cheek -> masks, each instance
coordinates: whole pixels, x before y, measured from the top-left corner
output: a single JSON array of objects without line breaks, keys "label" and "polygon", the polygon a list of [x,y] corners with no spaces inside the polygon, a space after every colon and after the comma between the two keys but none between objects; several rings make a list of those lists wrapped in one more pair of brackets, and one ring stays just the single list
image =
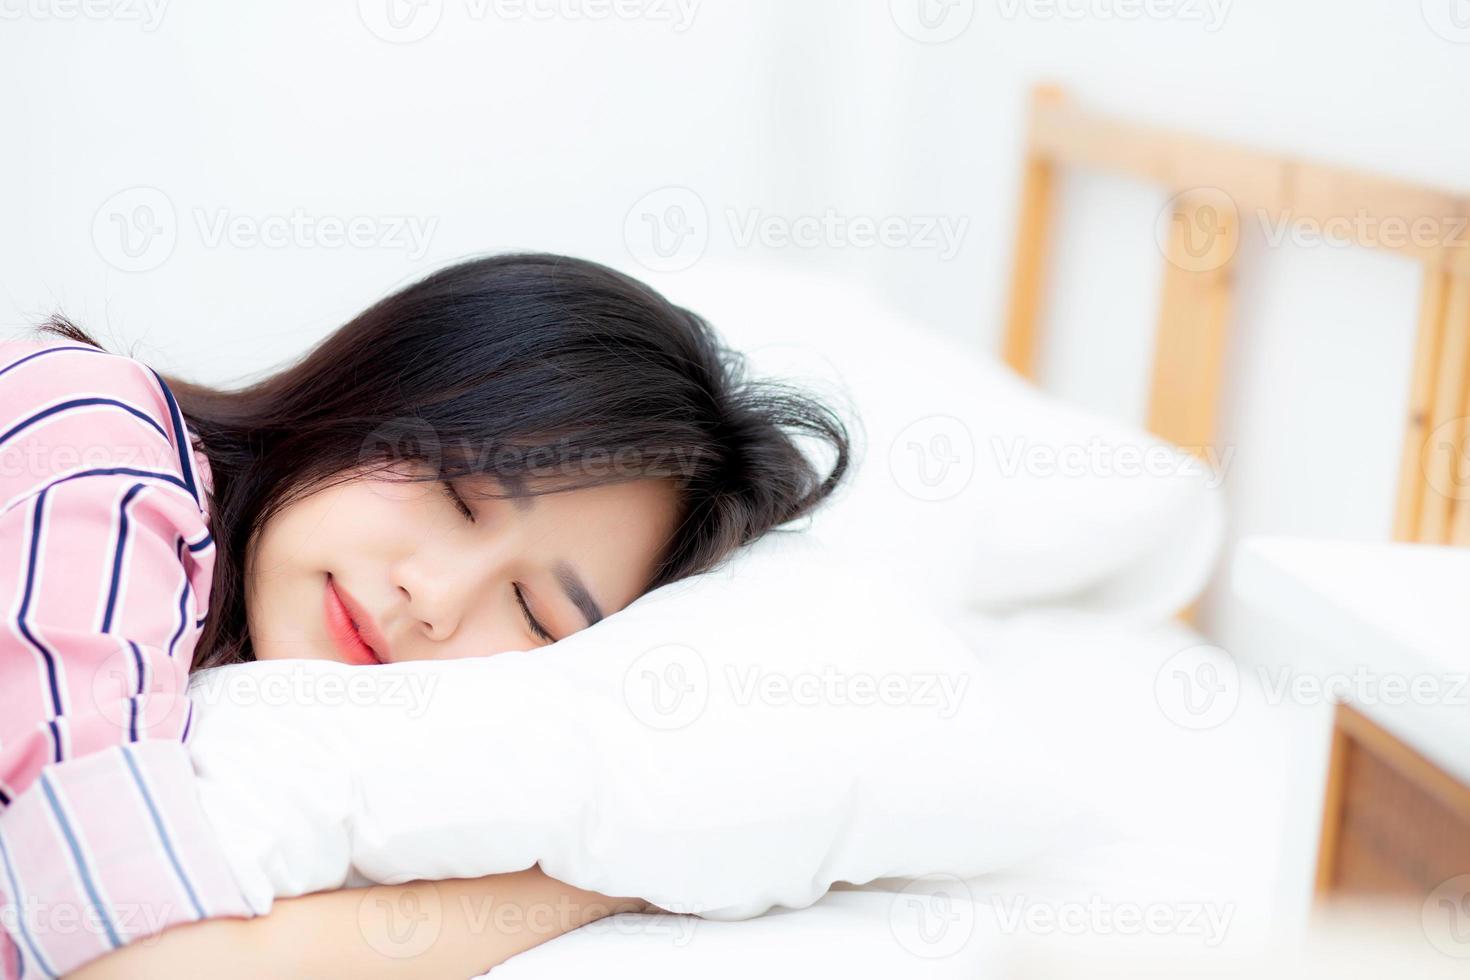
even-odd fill
[{"label": "cheek", "polygon": [[390,560],[446,529],[436,484],[360,479],[313,493],[285,507],[268,522],[251,550],[252,579],[295,571],[318,573],[366,560]]}]

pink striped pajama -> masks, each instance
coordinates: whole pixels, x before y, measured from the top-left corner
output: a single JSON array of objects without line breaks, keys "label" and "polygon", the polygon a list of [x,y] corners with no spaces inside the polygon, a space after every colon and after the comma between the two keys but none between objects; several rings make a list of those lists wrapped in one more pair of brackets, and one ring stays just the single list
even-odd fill
[{"label": "pink striped pajama", "polygon": [[193,716],[185,691],[189,665],[208,604],[215,547],[207,523],[208,464],[195,453],[174,398],[154,371],[135,361],[66,341],[0,342],[0,926],[0,974],[6,977],[55,977],[105,952],[178,922],[250,913],[199,807],[185,746]]}]

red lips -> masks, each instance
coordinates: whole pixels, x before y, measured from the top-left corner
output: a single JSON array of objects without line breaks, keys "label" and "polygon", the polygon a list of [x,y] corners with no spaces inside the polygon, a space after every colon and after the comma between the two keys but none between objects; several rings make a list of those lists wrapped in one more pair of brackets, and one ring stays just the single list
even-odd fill
[{"label": "red lips", "polygon": [[324,612],[327,631],[344,662],[357,665],[380,664],[387,661],[387,647],[374,623],[350,595],[328,573],[324,595]]}]

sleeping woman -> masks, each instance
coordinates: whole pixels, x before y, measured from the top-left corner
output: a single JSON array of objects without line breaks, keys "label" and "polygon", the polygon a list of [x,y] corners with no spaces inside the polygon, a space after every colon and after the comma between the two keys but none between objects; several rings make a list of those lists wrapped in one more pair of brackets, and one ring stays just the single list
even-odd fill
[{"label": "sleeping woman", "polygon": [[[185,691],[189,670],[241,661],[305,657],[357,664],[483,656],[544,646],[592,625],[655,587],[713,567],[739,546],[814,509],[844,476],[849,438],[833,411],[798,392],[749,380],[703,320],[628,277],[588,261],[530,253],[484,258],[447,268],[373,305],[289,368],[241,390],[222,391],[165,378],[135,360],[104,352],[78,327],[53,319],[45,341],[0,343],[0,771],[0,958],[5,976],[161,977],[220,976],[469,976],[606,913],[648,908],[640,899],[585,893],[532,869],[479,879],[378,886],[375,902],[435,902],[445,911],[438,938],[424,954],[403,960],[375,953],[358,923],[363,892],[350,889],[278,901],[268,915],[252,917],[198,804],[186,747],[194,716]],[[559,909],[556,916],[482,914],[509,906]],[[820,469],[798,444],[825,446]],[[484,921],[525,923],[520,929],[485,931]]]}]

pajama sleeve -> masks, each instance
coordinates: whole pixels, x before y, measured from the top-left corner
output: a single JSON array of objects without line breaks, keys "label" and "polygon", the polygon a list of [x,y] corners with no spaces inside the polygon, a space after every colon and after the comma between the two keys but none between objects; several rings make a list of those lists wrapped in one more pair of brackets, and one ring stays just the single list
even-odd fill
[{"label": "pajama sleeve", "polygon": [[208,603],[215,554],[207,514],[207,467],[193,450],[183,416],[162,378],[136,361],[69,342],[0,344],[0,756],[0,973],[7,977],[55,977],[115,948],[175,924],[211,917],[250,914],[200,806],[186,749],[193,715],[186,691],[188,671]]}]

